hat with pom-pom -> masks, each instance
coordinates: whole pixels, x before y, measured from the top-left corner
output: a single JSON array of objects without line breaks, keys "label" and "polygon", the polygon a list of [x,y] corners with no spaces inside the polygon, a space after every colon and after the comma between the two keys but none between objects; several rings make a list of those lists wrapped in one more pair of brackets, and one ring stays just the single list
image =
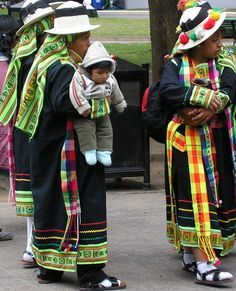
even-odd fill
[{"label": "hat with pom-pom", "polygon": [[[179,44],[178,46],[178,50],[187,50],[197,46],[206,40],[218,30],[222,24],[226,16],[226,12],[219,9],[209,9],[209,5],[205,3],[207,1],[201,1],[200,6],[189,6],[185,8],[179,22],[179,27],[181,28],[181,32],[178,40]],[[198,1],[193,1],[196,3],[193,5],[199,5]],[[178,9],[180,6],[180,0],[178,5]]]}]

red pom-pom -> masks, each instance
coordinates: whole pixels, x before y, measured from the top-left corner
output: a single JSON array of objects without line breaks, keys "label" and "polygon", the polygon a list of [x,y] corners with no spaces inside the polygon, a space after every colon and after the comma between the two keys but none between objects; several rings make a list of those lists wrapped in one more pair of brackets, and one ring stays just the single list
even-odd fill
[{"label": "red pom-pom", "polygon": [[110,55],[113,60],[116,60],[116,56],[114,55]]},{"label": "red pom-pom", "polygon": [[208,30],[214,27],[216,21],[215,20],[210,18],[204,25],[204,27],[207,31]]},{"label": "red pom-pom", "polygon": [[189,38],[185,33],[181,33],[179,37],[180,43],[184,45],[188,43],[189,39]]}]

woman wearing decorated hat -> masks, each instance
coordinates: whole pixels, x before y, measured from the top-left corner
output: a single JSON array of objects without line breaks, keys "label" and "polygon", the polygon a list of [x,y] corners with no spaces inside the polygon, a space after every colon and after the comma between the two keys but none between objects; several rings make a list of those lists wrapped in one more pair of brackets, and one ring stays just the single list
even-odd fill
[{"label": "woman wearing decorated hat", "polygon": [[26,248],[23,254],[22,263],[24,267],[35,267],[37,266],[34,260],[31,247],[32,225],[32,220],[34,209],[30,183],[29,149],[30,145],[26,134],[14,127],[15,119],[20,103],[23,85],[36,53],[43,40],[44,30],[49,29],[53,26],[53,18],[54,10],[50,7],[46,1],[40,0],[26,0],[23,5],[21,11],[21,17],[23,24],[16,33],[19,39],[13,53],[13,57],[10,63],[2,93],[0,100],[0,121],[5,124],[9,124],[14,128],[9,141],[9,146],[11,149],[9,152],[10,170],[12,198],[14,204],[16,204],[16,215],[27,217],[27,243]]},{"label": "woman wearing decorated hat", "polygon": [[91,25],[87,13],[85,6],[73,1],[68,1],[56,8],[56,14],[53,28],[48,30],[48,35],[40,49],[28,75],[23,90],[23,98],[17,118],[16,126],[29,134],[31,141],[31,149],[30,158],[32,170],[31,175],[31,183],[35,209],[32,249],[37,263],[40,267],[39,279],[40,283],[59,281],[64,271],[77,272],[80,288],[87,290],[108,290],[125,288],[126,284],[115,278],[107,276],[103,270],[107,259],[107,239],[106,200],[104,166],[99,163],[90,167],[86,162],[84,156],[79,150],[78,141],[74,131],[73,120],[76,116],[80,117],[69,98],[69,86],[78,64],[81,63],[90,45],[90,31],[99,27],[99,25]]},{"label": "woman wearing decorated hat", "polygon": [[[179,27],[181,31],[178,41],[177,54],[165,65],[161,79],[160,88],[160,97],[167,112],[171,113],[172,119],[168,124],[166,143],[167,166],[166,183],[167,217],[167,233],[168,239],[179,252],[183,251],[183,269],[196,274],[196,283],[208,285],[215,285],[226,284],[234,278],[230,272],[219,271],[218,266],[220,261],[216,255],[224,256],[230,253],[234,245],[235,235],[236,205],[236,152],[235,148],[236,136],[235,112],[236,100],[236,68],[231,56],[222,45],[220,28],[227,14],[219,9],[210,9],[205,1],[183,1],[178,2],[178,7],[184,10],[180,20]],[[200,8],[197,2],[206,3]]]}]

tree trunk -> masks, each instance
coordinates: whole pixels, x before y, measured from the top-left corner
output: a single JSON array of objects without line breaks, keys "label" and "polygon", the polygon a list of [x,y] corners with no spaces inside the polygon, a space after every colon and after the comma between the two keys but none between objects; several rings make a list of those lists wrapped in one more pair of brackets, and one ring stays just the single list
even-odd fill
[{"label": "tree trunk", "polygon": [[149,0],[150,22],[150,29],[152,48],[152,75],[153,81],[159,79],[160,73],[162,69],[164,62],[164,56],[169,53],[171,53],[173,47],[178,37],[175,32],[177,26],[179,21],[180,15],[176,8],[178,0]]}]

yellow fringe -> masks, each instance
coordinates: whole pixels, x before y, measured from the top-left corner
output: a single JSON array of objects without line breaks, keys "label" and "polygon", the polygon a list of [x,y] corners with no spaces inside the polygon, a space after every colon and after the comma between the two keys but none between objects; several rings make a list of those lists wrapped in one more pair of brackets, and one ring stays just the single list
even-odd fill
[{"label": "yellow fringe", "polygon": [[214,249],[212,247],[210,239],[210,236],[204,237],[202,236],[198,238],[198,240],[199,248],[206,254],[208,261],[213,262],[213,263],[217,261],[218,261],[218,257],[217,259]]}]

